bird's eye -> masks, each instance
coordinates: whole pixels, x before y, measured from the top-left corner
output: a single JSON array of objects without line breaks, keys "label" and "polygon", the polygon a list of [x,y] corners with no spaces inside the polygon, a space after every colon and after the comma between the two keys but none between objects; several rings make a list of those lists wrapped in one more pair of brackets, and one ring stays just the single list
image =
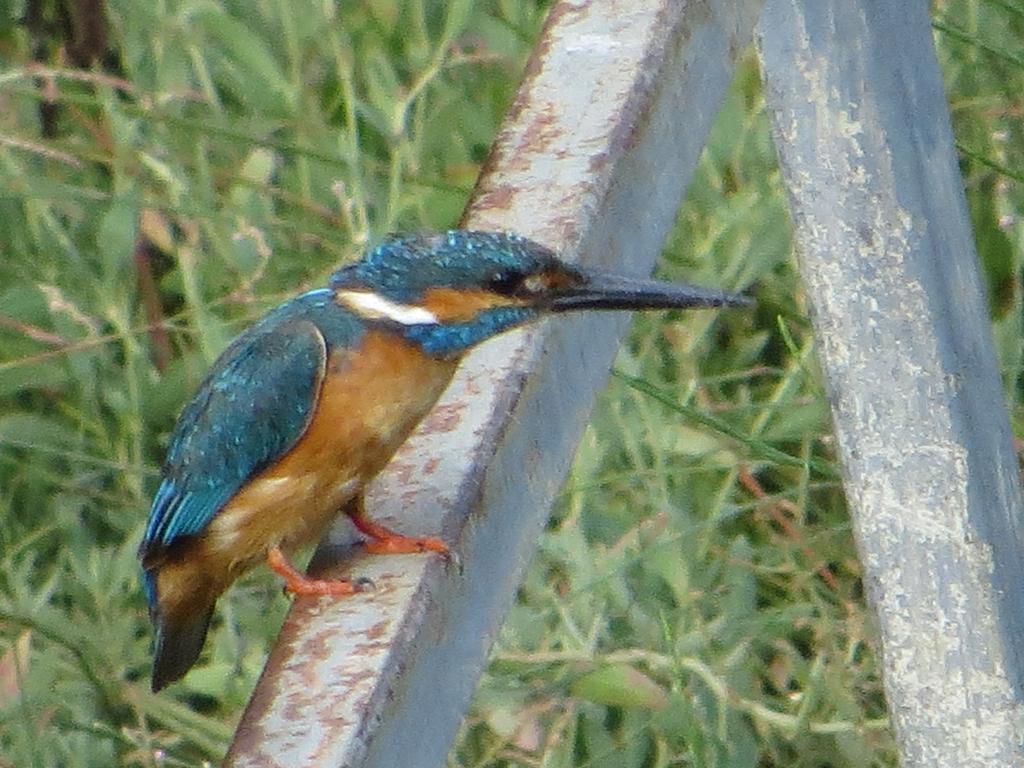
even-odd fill
[{"label": "bird's eye", "polygon": [[492,291],[504,295],[512,295],[519,289],[523,281],[522,275],[514,272],[506,271],[502,271],[493,275],[488,281],[488,288]]}]

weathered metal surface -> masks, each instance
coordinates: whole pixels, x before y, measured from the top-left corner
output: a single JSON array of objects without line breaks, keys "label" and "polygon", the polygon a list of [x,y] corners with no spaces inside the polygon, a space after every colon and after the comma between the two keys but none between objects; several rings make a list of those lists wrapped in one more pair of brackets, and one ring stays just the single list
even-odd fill
[{"label": "weathered metal surface", "polygon": [[[356,766],[382,768],[440,766],[467,706],[504,613],[515,592],[626,323],[624,316],[589,316],[560,319],[536,331],[511,334],[489,343],[468,359],[445,397],[386,471],[369,498],[372,516],[409,534],[442,532],[464,560],[461,575],[430,556],[320,558],[332,573],[371,577],[377,588],[347,600],[296,600],[226,758],[228,766]],[[648,272],[661,248],[729,80],[735,59],[747,44],[761,3],[756,0],[711,3],[664,0],[596,0],[559,3],[553,8],[514,107],[498,139],[464,222],[467,227],[516,230],[584,261]]]},{"label": "weathered metal surface", "polygon": [[1024,536],[1018,473],[940,75],[924,0],[769,0],[762,17],[759,38],[777,147],[790,196],[804,274],[826,375],[851,510],[868,592],[880,618],[885,684],[904,766],[1024,766],[1024,712],[1021,686],[1024,655]]}]

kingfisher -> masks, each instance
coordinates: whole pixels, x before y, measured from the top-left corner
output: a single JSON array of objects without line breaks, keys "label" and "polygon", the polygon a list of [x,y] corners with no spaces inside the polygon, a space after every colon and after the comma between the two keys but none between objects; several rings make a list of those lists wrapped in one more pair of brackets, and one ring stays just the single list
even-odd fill
[{"label": "kingfisher", "polygon": [[563,262],[547,247],[512,233],[453,230],[442,233],[389,235],[359,261],[336,270],[326,288],[309,291],[279,305],[235,339],[218,358],[175,425],[139,552],[155,638],[152,688],[155,692],[185,675],[200,655],[217,598],[242,574],[264,560],[284,580],[285,590],[297,596],[348,596],[367,587],[362,581],[308,578],[288,558],[295,549],[319,539],[340,512],[366,537],[365,550],[375,553],[450,553],[440,537],[406,537],[376,523],[365,514],[363,493],[446,388],[466,351],[491,337],[548,315],[577,310],[629,310],[709,307],[748,304],[748,298],[713,289],[616,275]]}]

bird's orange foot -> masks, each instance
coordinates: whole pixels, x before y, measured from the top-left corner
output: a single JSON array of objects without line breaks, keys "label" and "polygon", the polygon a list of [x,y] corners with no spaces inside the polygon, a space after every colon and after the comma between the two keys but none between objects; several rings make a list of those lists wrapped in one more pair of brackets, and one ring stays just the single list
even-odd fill
[{"label": "bird's orange foot", "polygon": [[367,536],[372,540],[365,543],[364,547],[367,552],[378,554],[405,554],[420,553],[429,551],[439,553],[450,562],[457,560],[446,543],[442,539],[435,537],[411,537],[400,534],[376,523],[361,515],[352,515],[351,519],[359,531]]},{"label": "bird's orange foot", "polygon": [[278,546],[274,546],[268,551],[267,560],[269,567],[285,580],[285,590],[297,596],[348,596],[365,590],[368,583],[337,579],[314,579],[308,577],[293,566]]}]

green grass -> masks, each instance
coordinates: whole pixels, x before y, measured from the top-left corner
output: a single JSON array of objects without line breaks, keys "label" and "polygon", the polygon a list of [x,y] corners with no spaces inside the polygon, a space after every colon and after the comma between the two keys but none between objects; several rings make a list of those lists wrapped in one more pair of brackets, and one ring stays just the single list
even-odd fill
[{"label": "green grass", "polygon": [[[543,3],[248,0],[191,3],[111,0],[109,39],[118,65],[84,71],[63,63],[56,29],[35,40],[18,24],[20,4],[0,8],[0,766],[198,765],[221,757],[288,604],[273,577],[254,572],[223,598],[204,659],[183,682],[157,697],[148,693],[150,634],[134,556],[170,426],[209,362],[237,331],[281,298],[313,284],[385,230],[447,227],[456,222],[544,19]],[[863,766],[896,764],[878,672],[876,633],[866,607],[831,441],[829,419],[791,248],[790,230],[754,62],[745,61],[692,185],[660,269],[667,276],[726,285],[756,285],[757,311],[639,318],[622,352],[449,763],[460,766]],[[1020,0],[937,2],[933,15],[1014,424],[1021,434],[1021,305],[1024,6]],[[50,93],[59,94],[59,111],[42,118]]]}]

